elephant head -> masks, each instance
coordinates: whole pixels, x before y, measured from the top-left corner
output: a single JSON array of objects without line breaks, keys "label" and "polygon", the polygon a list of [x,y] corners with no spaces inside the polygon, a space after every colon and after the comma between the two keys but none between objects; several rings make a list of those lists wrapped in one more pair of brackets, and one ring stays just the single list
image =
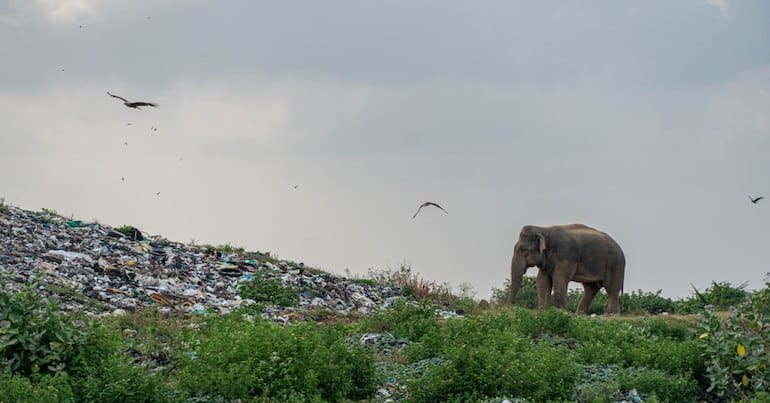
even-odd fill
[{"label": "elephant head", "polygon": [[511,275],[509,303],[513,303],[521,285],[523,276],[527,268],[543,264],[544,257],[544,253],[547,247],[547,240],[544,229],[533,226],[524,226],[521,231],[519,238],[514,247],[514,251],[511,264]]}]

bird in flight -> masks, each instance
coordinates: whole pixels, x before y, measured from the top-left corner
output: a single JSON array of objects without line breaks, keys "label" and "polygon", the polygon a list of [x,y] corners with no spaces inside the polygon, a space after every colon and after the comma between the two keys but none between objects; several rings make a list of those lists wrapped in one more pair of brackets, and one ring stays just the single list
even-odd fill
[{"label": "bird in flight", "polygon": [[299,185],[293,185],[293,188],[296,189],[297,189]]},{"label": "bird in flight", "polygon": [[124,105],[130,108],[139,109],[141,108],[139,107],[146,106],[156,107],[160,106],[156,103],[139,101],[137,102],[130,102],[124,98],[117,95],[112,94],[109,92],[107,92],[108,95],[114,98],[120,99],[120,100],[124,101]]},{"label": "bird in flight", "polygon": [[428,206],[433,206],[438,208],[445,212],[447,214],[449,213],[439,205],[435,203],[431,202],[426,202],[421,205],[420,206],[415,214],[414,213],[413,219],[416,218],[416,217],[422,208]]},{"label": "bird in flight", "polygon": [[156,192],[156,196],[159,196],[160,194],[160,192]]},{"label": "bird in flight", "polygon": [[125,143],[124,141],[124,145],[127,146],[128,146],[127,140]]},{"label": "bird in flight", "polygon": [[757,202],[765,197],[759,196],[761,197],[753,198],[753,197],[749,195],[749,199],[750,199],[752,203],[757,204],[759,203]]}]

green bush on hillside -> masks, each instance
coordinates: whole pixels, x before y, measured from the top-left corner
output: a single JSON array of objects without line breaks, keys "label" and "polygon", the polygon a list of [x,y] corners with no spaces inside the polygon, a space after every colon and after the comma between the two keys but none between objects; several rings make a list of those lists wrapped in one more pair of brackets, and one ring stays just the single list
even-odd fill
[{"label": "green bush on hillside", "polygon": [[71,317],[61,311],[57,302],[53,300],[46,300],[37,292],[38,282],[34,281],[18,292],[12,295],[4,291],[0,291],[0,369],[8,370],[13,374],[29,375],[36,373],[55,373],[65,368],[74,355],[83,338],[83,332],[72,323]]},{"label": "green bush on hillside", "polygon": [[677,313],[684,314],[703,313],[707,305],[712,305],[715,309],[724,311],[730,307],[739,305],[747,298],[748,293],[744,290],[747,284],[743,284],[736,287],[727,282],[713,282],[703,293],[694,288],[695,295],[677,302]]},{"label": "green bush on hillside", "polygon": [[239,295],[245,299],[251,299],[259,303],[266,303],[288,307],[293,307],[298,306],[300,301],[298,288],[294,287],[284,287],[280,280],[273,278],[262,272],[258,272],[253,274],[253,279],[243,282],[239,286]]},{"label": "green bush on hillside", "polygon": [[747,399],[770,391],[770,283],[766,283],[765,288],[754,293],[738,307],[731,309],[727,318],[722,321],[716,314],[714,306],[707,306],[698,325],[700,335],[698,339],[701,349],[702,356],[706,361],[706,374],[709,385],[707,391],[720,398],[737,399]]},{"label": "green bush on hillside", "polygon": [[366,398],[374,392],[376,379],[373,358],[363,347],[345,345],[343,329],[338,326],[307,324],[283,326],[260,320],[249,322],[236,315],[229,315],[222,317],[209,319],[201,328],[186,335],[189,350],[181,352],[180,366],[175,375],[180,387],[193,397],[207,398],[220,397],[229,400],[263,398],[288,401],[321,399],[329,401]]}]

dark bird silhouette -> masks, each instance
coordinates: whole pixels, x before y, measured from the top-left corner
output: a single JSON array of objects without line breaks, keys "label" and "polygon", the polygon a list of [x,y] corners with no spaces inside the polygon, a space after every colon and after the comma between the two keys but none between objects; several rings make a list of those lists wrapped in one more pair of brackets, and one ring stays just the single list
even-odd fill
[{"label": "dark bird silhouette", "polygon": [[761,197],[753,198],[753,197],[749,195],[749,198],[753,204],[758,204],[758,201],[764,198],[765,197],[759,196]]},{"label": "dark bird silhouette", "polygon": [[152,131],[156,131],[154,132],[158,131],[157,127],[153,126],[152,126],[150,130]]},{"label": "dark bird silhouette", "polygon": [[422,208],[428,206],[433,206],[438,208],[448,214],[448,212],[439,205],[435,203],[431,202],[426,202],[421,205],[420,206],[415,214],[414,213],[413,219],[416,218],[416,217]]},{"label": "dark bird silhouette", "polygon": [[121,177],[121,181],[125,181],[125,177]]},{"label": "dark bird silhouette", "polygon": [[123,145],[128,146],[128,143],[126,142],[123,143],[125,144]]},{"label": "dark bird silhouette", "polygon": [[160,192],[156,192],[156,196],[159,196],[160,194]]},{"label": "dark bird silhouette", "polygon": [[293,185],[293,188],[296,189],[297,189],[299,185]]},{"label": "dark bird silhouette", "polygon": [[115,98],[119,99],[123,101],[124,105],[130,108],[139,109],[144,106],[158,107],[159,105],[157,103],[145,102],[141,101],[135,102],[130,102],[124,98],[117,95],[112,94],[109,92],[107,92],[108,95],[114,98]]}]

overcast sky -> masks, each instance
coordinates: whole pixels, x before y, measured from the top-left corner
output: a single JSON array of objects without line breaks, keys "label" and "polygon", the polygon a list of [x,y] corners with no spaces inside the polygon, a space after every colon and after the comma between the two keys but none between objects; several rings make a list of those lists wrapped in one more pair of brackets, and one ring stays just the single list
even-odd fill
[{"label": "overcast sky", "polygon": [[[580,222],[610,233],[624,249],[627,261],[625,290],[663,291],[666,296],[681,297],[716,280],[759,287],[770,268],[770,199],[751,205],[747,196],[770,195],[770,5],[766,0],[510,1],[214,1],[0,0],[0,198],[25,209],[51,208],[63,214],[119,226],[127,223],[176,241],[237,245],[344,274],[346,269],[364,276],[368,268],[396,268],[404,262],[431,281],[472,284],[481,299],[508,277],[512,249],[522,226]],[[159,102],[158,109],[132,110],[106,95],[106,90],[134,100]],[[439,202],[450,214],[425,208],[415,220],[411,217],[423,201]]]}]

